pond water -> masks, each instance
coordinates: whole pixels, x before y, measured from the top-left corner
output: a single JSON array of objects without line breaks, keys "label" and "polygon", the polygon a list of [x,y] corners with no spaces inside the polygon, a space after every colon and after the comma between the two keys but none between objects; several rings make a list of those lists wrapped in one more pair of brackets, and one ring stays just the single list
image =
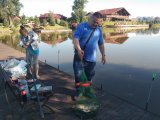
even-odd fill
[{"label": "pond water", "polygon": [[[149,102],[148,110],[152,112],[160,115],[160,97],[159,93],[160,89],[160,55],[159,53],[160,49],[159,44],[160,46],[160,29],[148,29],[142,30],[117,30],[113,33],[104,32],[105,44],[105,48],[107,59],[107,64],[103,65],[101,63],[101,56],[98,50],[97,58],[96,73],[93,83],[98,87],[102,86],[104,91],[111,93],[136,105],[142,108],[145,108],[146,103],[148,96],[151,83],[152,85],[151,94]],[[46,63],[67,73],[73,75],[73,71],[72,64],[74,51],[72,42],[71,37],[71,33],[60,33],[62,34],[54,33],[48,33],[46,34],[42,34],[42,40],[43,40],[40,44],[40,61],[46,61]],[[5,37],[7,36],[0,37],[0,41],[4,43],[12,46],[17,49],[22,50],[17,45],[17,35],[12,36]],[[156,73],[156,79],[152,82],[152,76]]]}]

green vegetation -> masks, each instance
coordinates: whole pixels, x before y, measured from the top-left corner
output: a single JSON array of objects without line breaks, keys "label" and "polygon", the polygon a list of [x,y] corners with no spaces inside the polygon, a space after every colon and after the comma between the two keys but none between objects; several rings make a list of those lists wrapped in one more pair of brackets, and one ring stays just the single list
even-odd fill
[{"label": "green vegetation", "polygon": [[156,28],[160,28],[160,24],[153,24],[153,26],[151,27]]},{"label": "green vegetation", "polygon": [[[88,18],[86,15],[87,12],[84,11],[85,6],[88,2],[88,0],[74,0],[74,2],[72,8],[71,18],[63,19],[54,18],[54,17],[51,11],[49,15],[48,13],[48,18],[43,19],[39,19],[37,16],[33,17],[28,17],[24,15],[23,14],[20,18],[19,15],[20,10],[23,6],[20,2],[20,0],[0,0],[0,33],[7,33],[16,32],[19,30],[19,26],[22,24],[29,24],[37,26],[42,26],[47,30],[68,29],[70,24],[73,22],[78,23],[83,22],[88,20]],[[117,25],[126,25],[145,24],[151,24],[153,28],[154,27],[160,27],[160,17],[136,17],[138,18],[128,21],[104,21],[103,26],[103,27]],[[107,31],[111,32],[115,31],[112,29],[107,29]]]},{"label": "green vegetation", "polygon": [[12,27],[13,25],[13,21],[12,17],[17,16],[19,16],[20,8],[21,10],[22,4],[18,1],[20,0],[1,0],[0,3],[0,19],[4,24],[3,25],[7,27],[9,26]]},{"label": "green vegetation", "polygon": [[43,19],[41,23],[41,26],[47,26],[47,24],[48,24],[46,19]]},{"label": "green vegetation", "polygon": [[70,21],[74,21],[79,23],[84,21],[87,19],[85,18],[86,12],[84,11],[85,5],[88,1],[86,0],[75,0],[74,3],[74,5],[72,7],[72,12],[73,10],[72,15],[72,20]]},{"label": "green vegetation", "polygon": [[50,24],[48,25],[55,26],[55,19],[53,17],[51,11],[50,14],[48,16],[47,22]]},{"label": "green vegetation", "polygon": [[6,28],[0,27],[0,36],[5,34],[9,34],[13,32],[9,29],[11,28]]},{"label": "green vegetation", "polygon": [[48,25],[44,26],[44,29],[47,30],[56,30],[65,29],[69,29],[66,27],[64,27],[60,25],[56,24],[54,25],[56,26],[52,26]]},{"label": "green vegetation", "polygon": [[148,24],[144,22],[141,22],[143,23],[136,21],[132,21],[134,20],[130,21],[105,21],[103,22],[103,26],[107,26],[120,25],[133,25],[144,24]]},{"label": "green vegetation", "polygon": [[103,26],[112,25],[113,25],[117,22],[113,21],[104,21],[103,24]]},{"label": "green vegetation", "polygon": [[137,17],[136,21],[141,23],[154,24],[160,24],[160,17]]},{"label": "green vegetation", "polygon": [[33,21],[34,21],[34,22],[36,26],[40,26],[40,21],[38,17],[36,15],[35,18],[30,17],[32,18],[30,18],[30,22]]}]

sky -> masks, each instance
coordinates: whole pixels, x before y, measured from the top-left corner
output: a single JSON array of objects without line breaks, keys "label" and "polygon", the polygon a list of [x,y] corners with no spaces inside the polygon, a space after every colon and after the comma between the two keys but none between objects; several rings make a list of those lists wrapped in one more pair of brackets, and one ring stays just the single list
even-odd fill
[{"label": "sky", "polygon": [[[159,16],[160,18],[160,0],[88,0],[88,2],[85,7],[85,11],[90,12],[95,12],[99,10],[114,8],[124,7],[131,15],[130,18],[134,18],[140,16],[146,16],[155,17]],[[23,7],[20,12],[20,15],[33,16],[38,16],[41,14],[51,11],[55,13],[61,14],[65,16],[70,17],[71,16],[72,8],[74,0],[20,0],[20,1],[23,5]]]}]

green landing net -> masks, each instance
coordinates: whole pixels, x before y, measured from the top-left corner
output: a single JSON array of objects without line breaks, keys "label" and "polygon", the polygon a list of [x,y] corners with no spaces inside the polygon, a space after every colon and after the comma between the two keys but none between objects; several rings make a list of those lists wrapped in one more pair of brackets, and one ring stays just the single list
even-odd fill
[{"label": "green landing net", "polygon": [[[100,103],[97,99],[93,91],[93,90],[90,85],[88,86],[84,86],[80,85],[79,89],[78,87],[78,92],[79,94],[78,99],[77,99],[75,104],[73,108],[74,111],[77,116],[81,118],[90,118],[95,116],[100,107]],[[87,77],[84,71],[85,70],[82,70],[80,78],[81,82],[81,84],[86,84],[84,83],[88,82]]]}]

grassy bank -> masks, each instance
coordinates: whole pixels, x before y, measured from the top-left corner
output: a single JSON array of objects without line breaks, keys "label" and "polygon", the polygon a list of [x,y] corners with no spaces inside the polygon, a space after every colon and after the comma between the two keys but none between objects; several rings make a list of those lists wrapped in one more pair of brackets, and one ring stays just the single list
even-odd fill
[{"label": "grassy bank", "polygon": [[147,23],[141,23],[134,21],[104,21],[103,24],[103,26],[107,26],[120,25],[136,25],[143,24],[143,25]]},{"label": "grassy bank", "polygon": [[[3,35],[13,33],[18,33],[20,28],[20,27],[9,28],[1,27],[0,28],[0,35]],[[63,30],[61,31],[66,30],[71,30],[67,27],[61,26],[57,24],[54,26],[48,26],[50,25],[44,26],[40,26],[45,30]],[[29,29],[28,28],[28,30],[29,30]]]},{"label": "grassy bank", "polygon": [[57,24],[54,26],[48,26],[50,25],[43,27],[45,31],[46,30],[62,30],[65,29],[63,30],[69,29],[69,28],[62,26],[61,26]]},{"label": "grassy bank", "polygon": [[0,27],[0,35],[8,34],[12,33],[12,30],[10,28],[6,28]]},{"label": "grassy bank", "polygon": [[156,28],[160,28],[160,24],[153,24],[153,26],[151,27]]}]

